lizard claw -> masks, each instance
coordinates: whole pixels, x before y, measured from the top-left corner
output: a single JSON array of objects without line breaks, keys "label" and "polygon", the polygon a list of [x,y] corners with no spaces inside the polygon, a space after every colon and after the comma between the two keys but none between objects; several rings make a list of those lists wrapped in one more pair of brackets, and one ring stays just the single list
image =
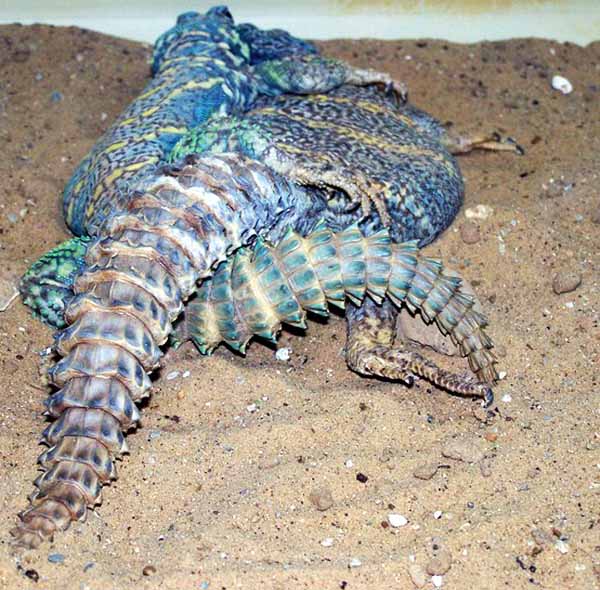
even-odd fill
[{"label": "lizard claw", "polygon": [[482,395],[483,399],[482,406],[485,410],[491,407],[494,401],[494,395],[493,390],[489,387],[484,387],[482,391]]},{"label": "lizard claw", "polygon": [[514,146],[515,152],[519,155],[524,155],[525,151],[523,147],[518,144],[514,138],[510,137],[506,137],[505,142]]},{"label": "lizard claw", "polygon": [[415,382],[415,378],[414,376],[409,374],[403,380],[404,384],[409,388],[413,386]]},{"label": "lizard claw", "polygon": [[385,84],[385,91],[386,95],[394,99],[396,103],[396,106],[401,106],[405,105],[408,101],[408,86],[404,83],[392,79]]}]

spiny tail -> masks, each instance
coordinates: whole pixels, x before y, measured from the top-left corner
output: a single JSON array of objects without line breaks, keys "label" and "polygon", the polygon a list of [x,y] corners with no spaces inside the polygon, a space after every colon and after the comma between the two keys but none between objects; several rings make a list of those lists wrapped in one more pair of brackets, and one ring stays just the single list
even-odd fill
[{"label": "spiny tail", "polygon": [[[42,441],[50,447],[38,458],[44,471],[36,481],[29,508],[20,515],[21,522],[12,532],[18,545],[33,549],[75,520],[84,520],[88,509],[101,502],[101,487],[116,477],[114,461],[127,451],[124,433],[138,422],[139,413],[135,403],[148,394],[151,383],[148,374],[158,366],[161,350],[186,298],[195,290],[197,279],[209,275],[212,268],[261,229],[269,229],[279,215],[294,209],[291,202],[294,197],[292,186],[261,165],[245,161],[238,156],[224,155],[199,161],[170,176],[159,177],[145,189],[133,196],[128,210],[114,215],[103,228],[104,237],[92,243],[86,254],[86,268],[73,284],[75,294],[65,312],[66,328],[55,336],[55,350],[64,357],[49,371],[51,381],[60,389],[47,400],[47,414],[57,419],[44,431]],[[253,197],[260,202],[260,206],[252,206]]]},{"label": "spiny tail", "polygon": [[428,322],[435,321],[442,332],[449,335],[469,362],[471,368],[481,383],[493,383],[498,377],[494,366],[493,343],[484,330],[487,319],[473,308],[475,299],[462,291],[460,278],[444,275],[442,262],[421,255],[415,242],[393,243],[386,229],[365,238],[356,225],[336,234],[322,224],[305,238],[290,230],[281,242],[275,246],[259,239],[253,252],[243,249],[219,266],[212,278],[205,280],[198,290],[197,298],[189,303],[185,311],[188,334],[202,353],[207,354],[222,342],[243,353],[253,335],[274,341],[282,323],[305,328],[306,311],[322,315],[328,315],[328,304],[344,309],[346,299],[359,306],[367,295],[379,303],[387,296],[398,307],[405,305],[412,311],[418,310]]}]

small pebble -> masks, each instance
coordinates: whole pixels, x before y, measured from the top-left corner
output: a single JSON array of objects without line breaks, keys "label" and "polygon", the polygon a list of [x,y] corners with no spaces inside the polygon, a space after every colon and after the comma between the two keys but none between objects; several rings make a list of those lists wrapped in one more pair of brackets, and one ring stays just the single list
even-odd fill
[{"label": "small pebble", "polygon": [[438,588],[442,587],[443,583],[443,577],[439,575],[434,575],[436,576],[432,576],[431,580],[434,587]]},{"label": "small pebble", "polygon": [[[504,345],[498,344],[498,345],[494,347],[495,352],[497,356],[503,358],[507,356],[507,349]],[[502,373],[506,373],[505,371],[501,371]]]},{"label": "small pebble", "polygon": [[0,277],[0,312],[7,311],[16,300],[19,294],[16,284],[10,279],[5,280]]},{"label": "small pebble", "polygon": [[356,480],[360,482],[361,483],[366,483],[368,480],[369,479],[367,475],[364,474],[359,472],[356,476]]},{"label": "small pebble", "polygon": [[408,567],[408,572],[412,582],[416,588],[423,588],[427,582],[427,578],[425,573],[422,567],[415,563],[411,563]]},{"label": "small pebble", "polygon": [[289,360],[291,355],[291,348],[287,347],[283,347],[276,350],[275,355],[276,360],[285,362]]},{"label": "small pebble", "polygon": [[479,463],[480,471],[481,475],[486,478],[491,476],[492,474],[492,464],[490,460],[488,459],[484,459]]},{"label": "small pebble", "polygon": [[443,512],[440,510],[433,512],[433,517],[438,520],[442,518]]},{"label": "small pebble", "polygon": [[324,547],[329,547],[333,546],[334,542],[333,538],[328,537],[328,538],[323,539],[320,544]]},{"label": "small pebble", "polygon": [[498,437],[497,433],[489,432],[485,434],[484,438],[489,442],[496,442],[496,441]]},{"label": "small pebble", "polygon": [[474,223],[470,221],[467,221],[460,226],[460,236],[464,243],[469,244],[474,244],[480,241],[481,237],[479,227]]},{"label": "small pebble", "polygon": [[56,103],[62,101],[63,99],[64,98],[62,93],[58,91],[53,91],[50,98],[51,102]]},{"label": "small pebble", "polygon": [[559,294],[571,292],[578,288],[581,284],[582,280],[581,274],[574,272],[562,272],[555,275],[553,279],[552,286],[555,293]]},{"label": "small pebble", "polygon": [[258,407],[256,403],[252,403],[247,406],[246,409],[249,413],[253,413],[257,411]]},{"label": "small pebble", "polygon": [[352,460],[352,459],[347,459],[345,462],[345,467],[347,468],[351,468],[355,465],[354,464]]},{"label": "small pebble", "polygon": [[564,541],[560,539],[556,541],[555,546],[558,551],[562,554],[564,554],[568,553],[569,549],[569,548],[568,544]]},{"label": "small pebble", "polygon": [[161,431],[159,430],[150,430],[148,434],[148,440],[151,441],[155,439],[160,438],[161,434]]},{"label": "small pebble", "polygon": [[512,401],[512,397],[511,395],[507,393],[502,396],[501,401],[504,403],[509,403]]},{"label": "small pebble", "polygon": [[405,516],[394,513],[390,513],[387,518],[390,525],[394,528],[399,528],[404,526],[408,524],[408,520]]},{"label": "small pebble", "polygon": [[145,576],[151,576],[155,574],[156,572],[156,568],[152,565],[145,565],[141,573]]},{"label": "small pebble", "polygon": [[413,476],[418,479],[424,480],[428,480],[432,479],[437,472],[439,467],[437,463],[430,463],[421,465],[415,468],[413,472]]},{"label": "small pebble", "polygon": [[48,554],[48,560],[50,563],[57,564],[63,564],[65,560],[65,556],[63,554],[59,553]]},{"label": "small pebble", "polygon": [[493,208],[484,204],[480,204],[472,208],[467,208],[465,211],[465,215],[467,219],[479,219],[484,220],[490,217],[493,213]]},{"label": "small pebble", "polygon": [[479,441],[473,437],[448,441],[442,449],[442,455],[448,458],[469,463],[477,463],[484,458],[484,453],[479,447]]},{"label": "small pebble", "polygon": [[553,538],[551,534],[539,528],[537,528],[532,530],[531,535],[536,544],[542,547],[552,544]]},{"label": "small pebble", "polygon": [[331,491],[327,488],[317,488],[312,490],[309,496],[310,502],[320,511],[325,511],[332,507],[334,503],[334,500]]},{"label": "small pebble", "polygon": [[573,91],[573,87],[571,83],[568,79],[564,77],[559,75],[553,76],[551,84],[554,89],[557,90],[566,95],[571,93]]},{"label": "small pebble", "polygon": [[169,372],[166,376],[166,380],[169,381],[176,379],[178,376],[179,378],[180,372],[178,371],[171,371],[173,372]]},{"label": "small pebble", "polygon": [[353,558],[349,563],[349,567],[352,568],[360,567],[362,564],[361,560],[357,558]]},{"label": "small pebble", "polygon": [[452,563],[452,557],[449,551],[443,549],[438,552],[436,556],[431,559],[426,566],[426,570],[428,574],[434,576],[439,575],[439,576],[443,575],[448,572],[451,567]]},{"label": "small pebble", "polygon": [[383,463],[387,463],[391,461],[395,456],[395,450],[390,447],[384,447],[379,458],[379,461]]}]

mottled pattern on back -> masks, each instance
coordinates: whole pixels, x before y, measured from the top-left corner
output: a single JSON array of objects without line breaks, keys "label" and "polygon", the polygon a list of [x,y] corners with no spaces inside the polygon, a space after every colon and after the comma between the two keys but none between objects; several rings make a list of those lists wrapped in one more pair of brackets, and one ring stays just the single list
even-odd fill
[{"label": "mottled pattern on back", "polygon": [[[399,108],[378,88],[344,86],[325,95],[307,96],[281,96],[249,113],[248,118],[269,129],[278,148],[306,160],[325,158],[333,162],[340,159],[372,180],[386,185],[386,207],[394,222],[390,228],[395,241],[418,239],[422,245],[430,242],[452,222],[462,204],[463,190],[462,177],[455,159],[440,143],[440,126],[434,119],[409,104]],[[341,229],[348,224],[348,220],[332,216],[330,224]],[[337,198],[329,202],[330,208],[342,208],[344,204],[338,192]],[[360,210],[353,216],[358,219]]]},{"label": "mottled pattern on back", "polygon": [[[398,106],[384,93],[373,87],[344,86],[325,95],[297,96],[286,95],[266,100],[260,99],[254,109],[237,119],[214,118],[182,141],[172,153],[175,158],[191,152],[238,150],[272,165],[281,172],[282,155],[289,155],[293,162],[313,166],[316,161],[333,169],[345,169],[349,175],[361,173],[373,186],[381,185],[385,196],[385,207],[392,220],[390,228],[394,241],[418,239],[421,246],[429,243],[450,224],[461,206],[463,194],[463,182],[456,160],[441,143],[445,131],[436,120],[411,105]],[[326,220],[331,228],[341,229],[360,219],[362,214],[359,206],[348,212],[348,200],[342,191],[326,188],[320,195],[327,200]],[[379,217],[375,213],[361,223],[368,234],[382,226]]]}]

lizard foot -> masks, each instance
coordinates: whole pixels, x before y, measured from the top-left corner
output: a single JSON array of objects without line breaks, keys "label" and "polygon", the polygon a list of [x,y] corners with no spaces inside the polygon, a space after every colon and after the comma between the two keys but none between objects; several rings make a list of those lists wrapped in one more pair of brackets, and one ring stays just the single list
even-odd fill
[{"label": "lizard foot", "polygon": [[371,69],[365,69],[350,67],[345,83],[362,86],[374,85],[381,86],[386,93],[395,100],[398,107],[406,104],[408,100],[408,87],[405,83],[394,79],[389,74]]},{"label": "lizard foot", "polygon": [[409,349],[405,341],[395,331],[396,310],[384,303],[381,307],[368,303],[348,314],[348,335],[346,347],[346,360],[350,368],[361,375],[378,377],[390,380],[403,382],[407,386],[412,386],[416,378],[422,378],[450,392],[468,396],[481,397],[486,408],[492,404],[494,399],[493,392],[489,384],[476,382],[473,378],[444,370],[417,352]]},{"label": "lizard foot", "polygon": [[360,205],[364,219],[371,215],[371,203],[375,208],[384,227],[391,227],[392,221],[388,212],[386,202],[389,189],[385,183],[377,183],[370,180],[359,171],[354,169],[345,162],[335,162],[323,157],[322,161],[303,162],[298,159],[291,160],[287,174],[297,183],[308,186],[313,186],[325,189],[338,189],[344,191],[348,198],[347,210],[351,211]]},{"label": "lizard foot", "polygon": [[514,153],[518,155],[524,155],[525,151],[512,137],[504,137],[496,132],[489,134],[464,135],[447,133],[444,139],[444,143],[451,153],[456,154],[465,154],[477,149],[492,151],[506,151]]}]

